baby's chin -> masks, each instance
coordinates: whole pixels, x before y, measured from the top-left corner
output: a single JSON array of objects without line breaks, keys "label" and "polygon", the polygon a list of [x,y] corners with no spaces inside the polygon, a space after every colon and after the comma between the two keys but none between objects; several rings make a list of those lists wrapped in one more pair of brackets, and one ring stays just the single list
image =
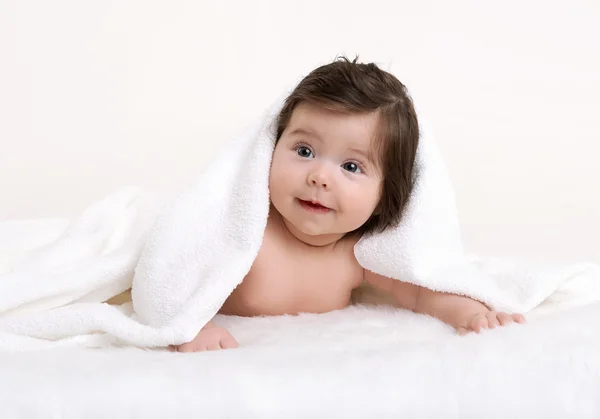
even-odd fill
[{"label": "baby's chin", "polygon": [[298,236],[304,236],[307,238],[311,238],[316,239],[322,236],[327,236],[336,234],[333,230],[325,226],[293,216],[287,218],[284,214],[280,214],[287,228],[291,233],[299,238]]},{"label": "baby's chin", "polygon": [[292,229],[301,234],[314,239],[334,240],[342,237],[349,232],[354,230],[348,230],[333,226],[325,226],[310,222],[302,221],[304,222],[293,222],[288,219],[288,224]]},{"label": "baby's chin", "polygon": [[284,221],[290,231],[306,236],[313,239],[342,237],[348,233],[358,229],[363,223],[359,224],[353,223],[343,223],[349,225],[340,225],[337,211],[332,214],[327,214],[316,216],[320,219],[315,220],[303,215],[298,209],[293,206],[282,205],[281,211],[273,202],[273,206]]}]

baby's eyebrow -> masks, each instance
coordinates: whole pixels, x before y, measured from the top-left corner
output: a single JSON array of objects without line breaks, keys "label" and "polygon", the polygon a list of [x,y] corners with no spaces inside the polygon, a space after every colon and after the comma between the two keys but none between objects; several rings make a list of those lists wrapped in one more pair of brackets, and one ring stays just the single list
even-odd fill
[{"label": "baby's eyebrow", "polygon": [[302,134],[310,136],[320,141],[322,141],[321,137],[318,134],[311,130],[309,130],[302,128],[298,128],[289,133],[291,134],[289,135],[297,135]]},{"label": "baby's eyebrow", "polygon": [[348,151],[361,155],[362,156],[370,162],[373,162],[373,156],[372,152],[359,149],[352,148]]}]

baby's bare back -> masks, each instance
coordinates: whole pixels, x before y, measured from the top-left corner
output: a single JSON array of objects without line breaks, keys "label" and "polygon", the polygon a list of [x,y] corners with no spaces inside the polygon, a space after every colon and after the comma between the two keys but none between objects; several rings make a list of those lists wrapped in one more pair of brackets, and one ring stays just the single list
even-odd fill
[{"label": "baby's bare back", "polygon": [[342,239],[334,245],[326,247],[313,247],[300,242],[289,234],[278,220],[273,217],[269,217],[262,246],[253,265],[241,284],[234,290],[219,312],[225,314],[244,316],[295,314],[303,312],[322,313],[344,308],[350,303],[352,290],[361,284],[363,277],[363,270],[354,257],[353,248],[356,240],[352,238]]}]

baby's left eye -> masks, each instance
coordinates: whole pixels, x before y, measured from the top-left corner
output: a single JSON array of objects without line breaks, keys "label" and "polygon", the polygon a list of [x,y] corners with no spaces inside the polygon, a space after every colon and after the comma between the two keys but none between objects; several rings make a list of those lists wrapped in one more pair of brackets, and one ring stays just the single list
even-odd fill
[{"label": "baby's left eye", "polygon": [[352,173],[361,173],[362,171],[358,165],[359,164],[357,164],[353,162],[349,162],[342,165],[345,171],[346,170]]},{"label": "baby's left eye", "polygon": [[306,158],[311,158],[313,155],[312,151],[307,147],[303,146],[298,146],[296,149],[296,153],[300,156]]}]

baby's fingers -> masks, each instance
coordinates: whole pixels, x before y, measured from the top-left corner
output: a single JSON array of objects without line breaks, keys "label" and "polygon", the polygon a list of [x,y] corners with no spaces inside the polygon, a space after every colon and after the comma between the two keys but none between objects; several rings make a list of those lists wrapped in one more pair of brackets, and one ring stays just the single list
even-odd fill
[{"label": "baby's fingers", "polygon": [[218,342],[214,342],[207,344],[207,345],[206,349],[209,351],[220,350],[221,348],[220,342],[216,341]]},{"label": "baby's fingers", "polygon": [[510,324],[514,322],[522,324],[526,322],[526,321],[523,315],[519,314],[509,314],[501,312],[497,313],[497,317],[501,325],[506,325]]},{"label": "baby's fingers", "polygon": [[208,350],[207,344],[201,342],[197,342],[193,341],[191,342],[182,344],[182,345],[177,346],[177,352],[186,353],[198,352],[202,352]]},{"label": "baby's fingers", "polygon": [[502,313],[498,313],[491,311],[485,314],[488,321],[488,325],[490,328],[494,328],[500,325],[501,324],[503,324],[501,320],[500,319],[500,314]]},{"label": "baby's fingers", "polygon": [[471,332],[471,330],[464,327],[458,327],[456,330],[458,334],[458,335],[463,336]]},{"label": "baby's fingers", "polygon": [[220,347],[223,349],[233,349],[238,347],[238,344],[234,337],[230,335],[227,335],[222,337],[220,343]]},{"label": "baby's fingers", "polygon": [[500,324],[504,326],[513,322],[513,318],[512,316],[502,312],[501,312],[497,314],[497,318]]},{"label": "baby's fingers", "polygon": [[474,317],[471,321],[470,325],[469,325],[471,329],[472,330],[478,333],[483,329],[487,328],[488,326],[488,321],[487,317],[483,314]]}]

